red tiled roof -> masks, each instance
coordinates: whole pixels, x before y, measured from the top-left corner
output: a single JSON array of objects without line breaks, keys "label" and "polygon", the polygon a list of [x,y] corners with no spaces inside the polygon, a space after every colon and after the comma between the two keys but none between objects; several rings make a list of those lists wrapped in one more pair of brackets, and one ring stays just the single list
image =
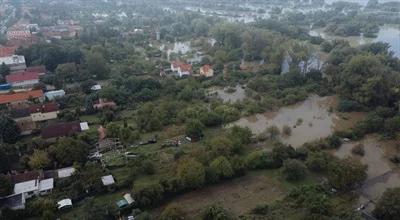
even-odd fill
[{"label": "red tiled roof", "polygon": [[0,104],[5,104],[13,102],[22,101],[27,100],[31,98],[38,98],[43,97],[43,93],[42,90],[33,90],[31,91],[22,92],[16,93],[4,94],[0,94]]},{"label": "red tiled roof", "polygon": [[43,105],[37,104],[39,105],[33,105],[29,107],[29,112],[32,113],[39,113],[39,112],[43,113],[54,112],[59,110],[59,105],[56,103],[48,103]]},{"label": "red tiled roof", "polygon": [[37,171],[30,171],[28,172],[15,174],[10,176],[9,177],[12,183],[15,184],[32,180],[35,180],[41,177],[41,174]]},{"label": "red tiled roof", "polygon": [[19,73],[15,73],[7,75],[6,78],[7,83],[11,83],[24,81],[33,80],[38,80],[39,78],[40,73],[36,72],[17,72]]},{"label": "red tiled roof", "polygon": [[212,67],[209,65],[207,64],[202,67],[204,72],[206,72],[206,73],[210,71],[211,69],[212,71]]},{"label": "red tiled roof", "polygon": [[27,67],[26,72],[33,72],[42,73],[46,73],[46,67],[43,65],[39,66],[37,66]]},{"label": "red tiled roof", "polygon": [[176,68],[177,68],[184,64],[183,62],[179,61],[172,61],[172,63],[171,63],[175,69]]},{"label": "red tiled roof", "polygon": [[191,64],[187,64],[181,61],[173,61],[172,64],[174,68],[178,68],[178,66],[181,70],[181,71],[185,72],[189,72],[192,71],[192,66]]},{"label": "red tiled roof", "polygon": [[5,57],[9,56],[14,55],[15,51],[18,48],[16,47],[0,47],[0,57]]},{"label": "red tiled roof", "polygon": [[192,65],[190,64],[182,64],[180,67],[181,71],[185,72],[189,72],[192,71]]},{"label": "red tiled roof", "polygon": [[41,130],[41,134],[42,138],[52,138],[59,137],[68,136],[72,135],[81,131],[80,122],[65,122],[67,123],[62,123],[51,125]]}]

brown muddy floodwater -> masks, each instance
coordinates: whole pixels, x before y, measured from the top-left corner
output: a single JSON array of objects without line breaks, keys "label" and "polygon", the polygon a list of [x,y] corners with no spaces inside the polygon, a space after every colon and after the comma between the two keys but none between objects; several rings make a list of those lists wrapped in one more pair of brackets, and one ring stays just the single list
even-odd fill
[{"label": "brown muddy floodwater", "polygon": [[267,128],[273,125],[277,126],[281,131],[284,126],[288,126],[292,128],[291,136],[286,137],[280,137],[281,141],[294,147],[300,147],[305,143],[329,136],[335,131],[348,129],[363,118],[365,114],[356,112],[352,113],[338,113],[332,110],[336,109],[337,101],[337,96],[320,97],[316,95],[313,95],[301,103],[286,107],[284,107],[277,111],[264,113],[242,118],[238,121],[231,124],[249,128],[253,133],[257,135],[265,132]]},{"label": "brown muddy floodwater", "polygon": [[[363,164],[367,165],[367,178],[360,190],[361,194],[359,202],[361,204],[368,204],[367,208],[370,212],[374,208],[372,203],[368,203],[368,201],[372,201],[376,202],[386,189],[396,187],[400,187],[400,173],[398,169],[394,164],[390,162],[389,157],[399,153],[398,151],[400,144],[400,140],[386,141],[380,141],[374,136],[369,136],[360,141],[345,143],[334,153],[338,158],[343,158],[351,156],[355,159],[359,159]],[[358,144],[362,144],[364,146],[365,156],[354,156],[351,151],[353,147]]]}]

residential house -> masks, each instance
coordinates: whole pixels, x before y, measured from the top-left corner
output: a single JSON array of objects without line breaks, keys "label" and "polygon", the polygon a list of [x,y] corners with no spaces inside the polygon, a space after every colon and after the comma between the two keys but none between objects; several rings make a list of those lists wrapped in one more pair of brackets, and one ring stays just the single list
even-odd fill
[{"label": "residential house", "polygon": [[63,97],[66,94],[64,90],[57,90],[53,91],[50,91],[45,93],[45,97],[50,101],[55,100],[55,99]]},{"label": "residential house", "polygon": [[29,40],[32,36],[31,32],[27,30],[13,30],[11,31],[7,31],[7,40]]},{"label": "residential house", "polygon": [[26,201],[25,197],[23,193],[19,193],[21,194],[15,194],[8,196],[0,198],[0,207],[6,207],[12,210],[20,210],[25,209],[25,205]]},{"label": "residential house", "polygon": [[209,65],[205,65],[201,67],[200,70],[200,75],[206,77],[213,77],[214,75],[214,71],[212,67],[212,66]]},{"label": "residential house", "polygon": [[59,210],[68,208],[72,207],[72,200],[70,199],[64,199],[62,200],[61,200],[57,202],[57,206]]},{"label": "residential house", "polygon": [[8,83],[14,88],[24,89],[28,89],[33,88],[33,86],[39,83],[39,78],[40,74],[37,72],[30,72],[22,71],[24,72],[20,72],[7,75],[6,78],[7,83]]},{"label": "residential house", "polygon": [[8,175],[8,177],[13,185],[14,184],[15,184],[32,180],[39,179],[43,178],[43,174],[41,172],[37,171],[27,171],[23,173],[15,173],[11,175]]},{"label": "residential house", "polygon": [[55,172],[57,172],[57,177],[61,179],[62,178],[66,178],[72,176],[75,172],[76,171],[74,167],[66,167],[68,168],[63,168],[59,169]]},{"label": "residential house", "polygon": [[98,84],[94,85],[91,87],[92,92],[93,91],[100,91],[102,88],[102,86]]},{"label": "residential house", "polygon": [[9,105],[16,109],[17,108],[25,107],[28,102],[29,104],[29,100],[35,100],[41,102],[43,102],[44,98],[44,94],[43,94],[42,90],[30,90],[32,91],[27,91],[14,93],[0,94],[0,105]]},{"label": "residential house", "polygon": [[11,56],[15,54],[15,50],[18,48],[14,46],[10,47],[0,47],[0,57],[7,57]]},{"label": "residential house", "polygon": [[187,76],[191,75],[192,71],[192,65],[184,62],[178,61],[173,61],[171,64],[171,69],[172,71],[177,73],[179,77]]},{"label": "residential house", "polygon": [[60,123],[51,125],[42,129],[41,130],[41,137],[47,139],[52,139],[60,137],[70,136],[72,135],[89,129],[87,122],[81,122],[83,123],[77,122],[67,122],[63,123]]},{"label": "residential house", "polygon": [[10,68],[10,72],[12,73],[13,72],[24,71],[26,68],[25,57],[23,56],[15,55],[11,55],[13,56],[0,57],[0,65],[4,63],[4,64]]},{"label": "residential house", "polygon": [[115,181],[113,176],[112,175],[109,175],[101,177],[101,180],[104,186],[109,186],[115,184]]},{"label": "residential house", "polygon": [[93,108],[96,110],[101,110],[107,108],[111,108],[111,109],[116,107],[117,106],[115,102],[106,100],[107,99],[101,99],[101,98],[93,104]]},{"label": "residential house", "polygon": [[33,121],[36,122],[48,121],[49,120],[55,119],[58,117],[59,109],[59,105],[56,103],[46,103],[48,104],[39,105],[34,105],[29,107],[30,115]]},{"label": "residential house", "polygon": [[27,67],[25,71],[28,72],[35,72],[39,73],[40,76],[45,75],[47,71],[45,66],[43,65],[38,65],[40,66],[35,66]]},{"label": "residential house", "polygon": [[21,109],[13,109],[11,113],[11,115],[14,120],[19,128],[21,132],[21,135],[29,135],[33,132],[32,131],[36,129],[36,123],[33,121],[28,108],[23,108]]},{"label": "residential house", "polygon": [[23,194],[26,199],[30,198],[34,196],[45,195],[49,194],[53,189],[54,187],[54,180],[55,179],[51,178],[50,179],[46,179],[40,180],[41,179],[30,180],[25,182],[21,182],[14,185],[14,194]]},{"label": "residential house", "polygon": [[0,94],[2,94],[9,93],[11,89],[11,85],[7,83],[5,84],[0,84]]}]

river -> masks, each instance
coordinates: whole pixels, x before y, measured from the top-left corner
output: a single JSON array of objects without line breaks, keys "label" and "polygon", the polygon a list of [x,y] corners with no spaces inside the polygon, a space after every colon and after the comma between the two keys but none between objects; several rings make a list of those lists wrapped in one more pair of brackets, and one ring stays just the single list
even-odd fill
[{"label": "river", "polygon": [[389,44],[390,45],[390,49],[394,54],[396,57],[400,57],[400,31],[399,27],[396,27],[392,25],[383,25],[385,26],[381,26],[376,38],[368,38],[361,36],[357,36],[345,37],[330,35],[324,32],[323,29],[315,29],[310,31],[309,34],[312,36],[319,36],[323,38],[328,40],[339,39],[343,39],[349,41],[349,43],[353,46],[358,46],[369,43],[378,42],[384,42]]}]

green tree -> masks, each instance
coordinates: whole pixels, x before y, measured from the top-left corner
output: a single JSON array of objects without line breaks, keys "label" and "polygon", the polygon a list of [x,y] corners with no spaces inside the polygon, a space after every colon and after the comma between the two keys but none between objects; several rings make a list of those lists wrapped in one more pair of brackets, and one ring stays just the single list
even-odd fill
[{"label": "green tree", "polygon": [[280,131],[278,127],[274,125],[267,128],[267,130],[268,135],[269,133],[270,139],[277,139],[279,136],[280,135]]},{"label": "green tree", "polygon": [[344,190],[349,190],[362,183],[367,177],[366,170],[366,166],[359,161],[349,157],[341,160],[336,161],[331,163],[328,170],[328,179],[330,184],[337,189]]},{"label": "green tree", "polygon": [[33,154],[30,156],[28,164],[33,169],[39,170],[41,169],[48,168],[50,164],[51,161],[50,160],[47,152],[42,150],[35,150]]},{"label": "green tree", "polygon": [[178,220],[185,219],[185,214],[182,208],[176,204],[170,204],[165,208],[161,214],[160,219],[161,220]]},{"label": "green tree", "polygon": [[204,125],[198,120],[192,120],[188,122],[186,126],[186,135],[191,138],[195,140],[198,140],[202,138],[203,136]]},{"label": "green tree", "polygon": [[56,79],[62,82],[72,82],[76,80],[77,80],[78,72],[77,67],[75,63],[66,63],[64,64],[59,64],[56,69],[55,72],[57,77]]},{"label": "green tree", "polygon": [[107,132],[107,136],[111,138],[116,138],[120,137],[121,133],[121,129],[119,125],[116,123],[112,123],[114,122],[107,124],[106,128]]},{"label": "green tree", "polygon": [[224,209],[221,205],[217,204],[213,204],[203,210],[201,217],[202,220],[231,220],[235,219],[231,213]]},{"label": "green tree", "polygon": [[216,177],[219,179],[224,179],[232,177],[234,174],[234,172],[231,164],[227,158],[223,156],[220,156],[212,161],[210,165],[210,169],[211,168],[213,173],[215,173]]},{"label": "green tree", "polygon": [[4,64],[6,63],[2,63],[0,66],[0,76],[2,76],[2,81],[5,81],[5,76],[9,74],[10,72],[10,68],[6,65]]},{"label": "green tree", "polygon": [[398,186],[397,188],[387,189],[382,196],[378,201],[374,210],[373,213],[378,219],[385,220],[394,220],[399,219],[400,213],[400,189]]},{"label": "green tree", "polygon": [[0,174],[0,197],[7,196],[12,194],[13,187],[11,182],[9,178],[2,174]]},{"label": "green tree", "polygon": [[110,70],[104,57],[99,53],[88,53],[85,58],[86,62],[87,69],[90,76],[94,76],[99,79],[106,79],[109,75]]},{"label": "green tree", "polygon": [[193,158],[189,158],[187,159],[183,159],[183,160],[179,162],[177,169],[177,175],[178,177],[182,182],[186,189],[193,189],[201,187],[205,182],[205,170],[203,165],[194,159]]},{"label": "green tree", "polygon": [[85,143],[79,140],[78,140],[71,138],[61,138],[63,139],[59,139],[55,145],[51,146],[50,150],[50,154],[61,164],[65,166],[67,166],[71,165],[75,162],[81,162],[81,163],[86,161],[89,151],[89,146]]},{"label": "green tree", "polygon": [[285,161],[284,162],[282,172],[286,180],[292,181],[296,181],[304,179],[306,175],[306,167],[301,161],[297,160],[290,159]]},{"label": "green tree", "polygon": [[333,159],[333,158],[329,153],[323,152],[312,152],[314,153],[310,153],[306,161],[306,164],[309,169],[315,172],[323,172],[328,170],[330,163]]},{"label": "green tree", "polygon": [[137,203],[138,203],[139,207],[146,207],[157,204],[158,203],[162,200],[164,191],[162,186],[158,183],[148,183],[146,184],[134,184],[133,189]]},{"label": "green tree", "polygon": [[19,139],[20,135],[20,130],[16,123],[13,119],[8,116],[4,114],[0,114],[0,144],[1,142],[13,144],[14,143]]}]

